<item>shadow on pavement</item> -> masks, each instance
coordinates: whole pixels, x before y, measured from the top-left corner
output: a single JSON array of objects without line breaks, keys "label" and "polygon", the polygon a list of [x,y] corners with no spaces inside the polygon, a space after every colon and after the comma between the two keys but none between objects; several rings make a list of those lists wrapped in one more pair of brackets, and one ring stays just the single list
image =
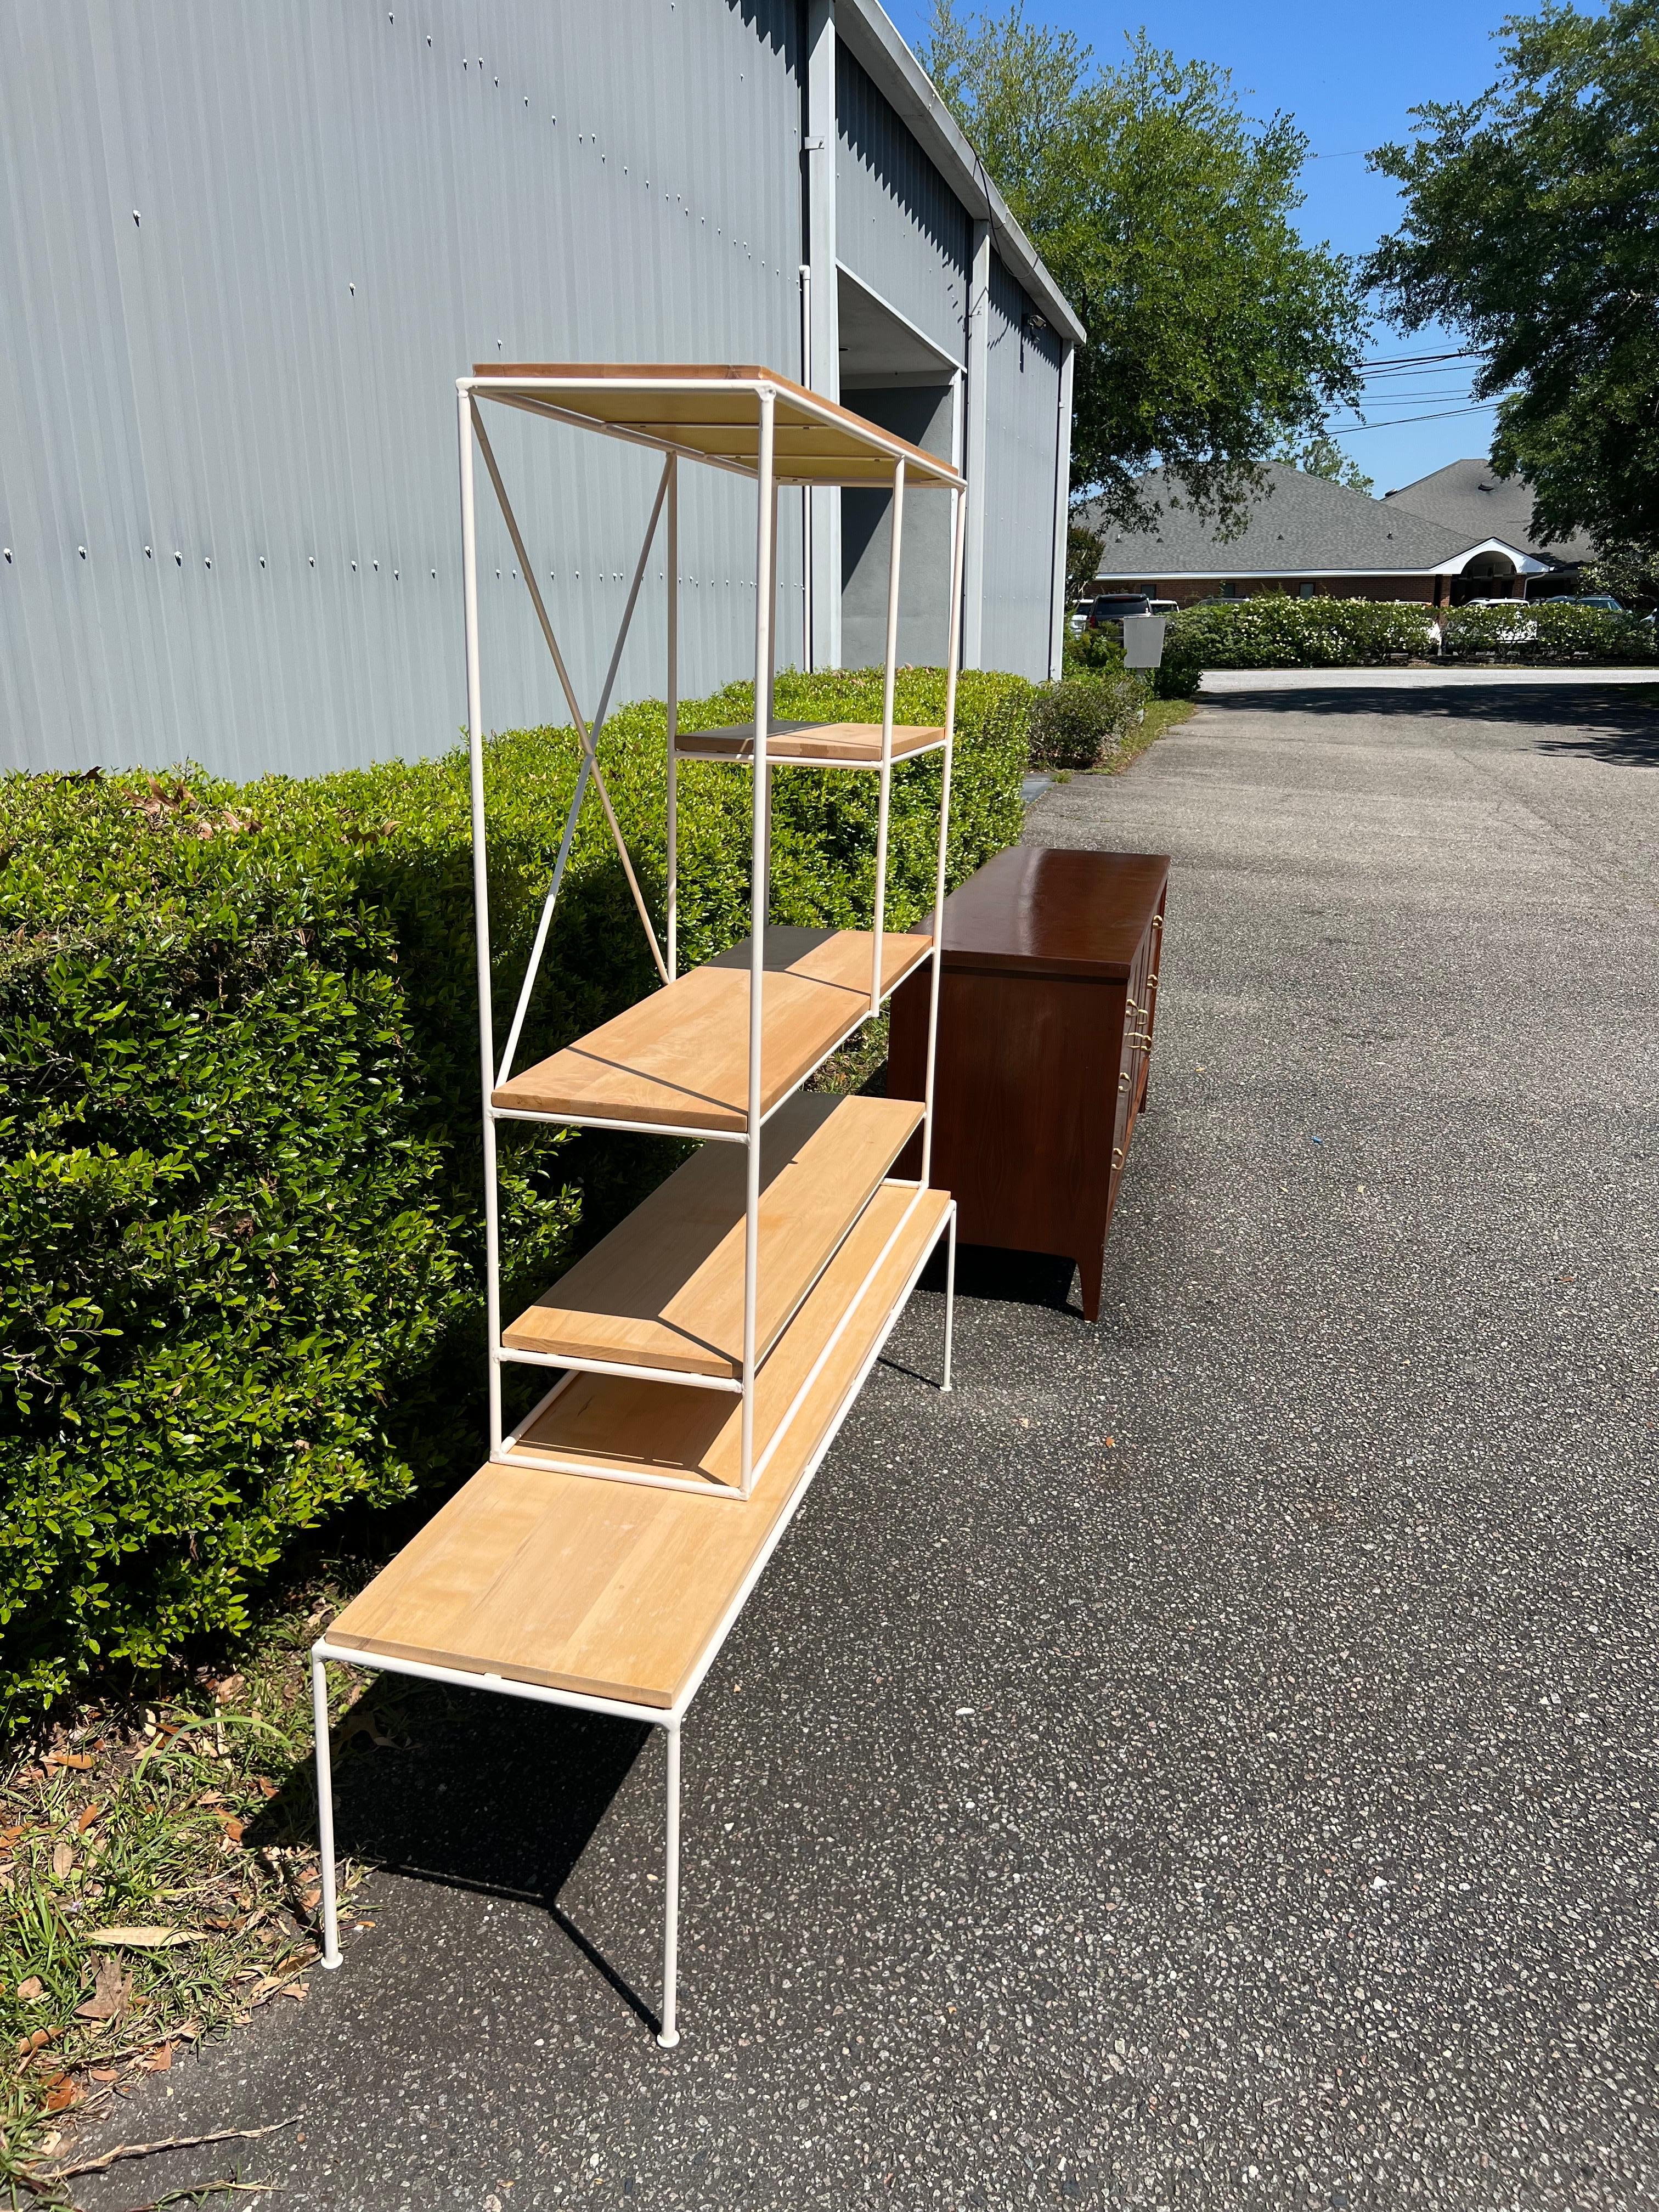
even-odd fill
[{"label": "shadow on pavement", "polygon": [[335,1809],[340,1850],[382,1870],[477,1893],[543,1901],[555,1923],[641,2021],[655,2031],[658,2015],[560,1904],[558,1895],[606,1814],[653,1729],[622,1721],[487,1693],[452,1691],[385,1674],[366,1680],[360,1698],[336,1730]]},{"label": "shadow on pavement", "polygon": [[1319,687],[1206,694],[1201,703],[1210,714],[1243,710],[1254,714],[1358,716],[1496,724],[1538,729],[1540,751],[1599,759],[1614,765],[1659,767],[1659,670],[1653,686],[1628,687],[1506,684],[1498,677],[1488,685],[1407,688]]}]

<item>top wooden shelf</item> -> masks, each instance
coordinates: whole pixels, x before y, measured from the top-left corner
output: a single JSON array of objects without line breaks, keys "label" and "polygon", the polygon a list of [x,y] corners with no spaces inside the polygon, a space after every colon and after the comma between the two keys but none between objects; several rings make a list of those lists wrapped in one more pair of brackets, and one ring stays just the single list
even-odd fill
[{"label": "top wooden shelf", "polygon": [[774,475],[778,483],[891,484],[896,462],[904,461],[908,483],[962,489],[964,480],[949,463],[764,367],[716,364],[503,364],[476,363],[472,390],[536,413],[690,456],[750,477],[759,474],[757,391],[764,384],[775,391]]},{"label": "top wooden shelf", "polygon": [[[879,768],[883,732],[880,724],[793,722],[774,720],[769,726],[767,745],[769,763]],[[753,763],[756,726],[753,720],[704,730],[677,732],[677,757]],[[942,726],[895,726],[892,734],[892,757],[896,762],[943,746],[946,734]]]},{"label": "top wooden shelf", "polygon": [[[738,1134],[747,1127],[750,943],[746,940],[653,993],[602,1026],[491,1091],[497,1109],[598,1122],[632,1123]],[[873,949],[872,933],[774,927],[766,930],[761,1111],[769,1114],[868,1014]],[[933,951],[930,936],[886,933],[883,940],[880,988],[884,997]]]}]

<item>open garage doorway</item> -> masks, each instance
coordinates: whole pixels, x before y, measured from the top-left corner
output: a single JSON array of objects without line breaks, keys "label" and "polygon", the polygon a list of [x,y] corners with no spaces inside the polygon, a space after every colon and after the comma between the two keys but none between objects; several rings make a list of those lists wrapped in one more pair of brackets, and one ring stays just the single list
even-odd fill
[{"label": "open garage doorway", "polygon": [[[940,459],[960,463],[961,371],[946,353],[843,268],[837,286],[841,397],[844,404]],[[849,668],[878,664],[884,657],[891,495],[883,492],[848,489],[842,492],[842,663]],[[939,492],[907,490],[901,568],[899,657],[901,663],[941,665],[948,645],[946,605],[950,556],[949,500]]]}]

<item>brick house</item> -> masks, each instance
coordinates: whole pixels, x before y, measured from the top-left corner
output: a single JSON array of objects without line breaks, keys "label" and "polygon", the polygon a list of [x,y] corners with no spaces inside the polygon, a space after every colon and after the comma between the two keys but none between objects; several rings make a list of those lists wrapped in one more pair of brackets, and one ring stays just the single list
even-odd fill
[{"label": "brick house", "polygon": [[[1441,608],[1478,598],[1525,597],[1537,578],[1571,580],[1579,556],[1565,547],[1549,553],[1529,541],[1529,496],[1523,487],[1504,487],[1512,495],[1486,512],[1478,494],[1453,481],[1460,471],[1486,471],[1485,463],[1462,463],[1379,499],[1282,464],[1267,467],[1268,489],[1250,507],[1242,532],[1224,538],[1158,471],[1141,481],[1161,510],[1158,523],[1148,532],[1109,529],[1098,568],[1097,589],[1140,591],[1182,605],[1267,592],[1412,601]],[[1514,511],[1517,500],[1528,510],[1528,534],[1521,531]],[[1085,505],[1074,518],[1091,528],[1102,527]],[[1431,502],[1425,512],[1413,503],[1419,495]]]}]

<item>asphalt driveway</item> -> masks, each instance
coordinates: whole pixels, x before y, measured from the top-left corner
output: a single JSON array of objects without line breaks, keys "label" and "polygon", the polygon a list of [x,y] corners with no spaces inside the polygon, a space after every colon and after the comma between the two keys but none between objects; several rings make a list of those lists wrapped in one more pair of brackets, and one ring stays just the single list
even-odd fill
[{"label": "asphalt driveway", "polygon": [[635,2009],[654,1989],[662,1747],[553,1712],[388,1688],[402,1748],[359,1758],[342,1778],[342,1846],[380,1857],[343,1970],[145,2086],[90,2145],[298,2118],[260,2142],[151,2160],[79,2186],[100,2212],[229,2169],[283,2185],[294,2208],[798,2207],[1631,2207],[1658,2202],[1659,1750],[1653,1723],[1659,1553],[1659,715],[1638,689],[1486,683],[1233,684],[1121,779],[1075,778],[1033,809],[1031,839],[1174,855],[1159,1042],[1094,1329],[1053,1264],[966,1261],[954,1396],[933,1392],[941,1301],[920,1293],[687,1724],[682,2049],[660,2054]]}]

